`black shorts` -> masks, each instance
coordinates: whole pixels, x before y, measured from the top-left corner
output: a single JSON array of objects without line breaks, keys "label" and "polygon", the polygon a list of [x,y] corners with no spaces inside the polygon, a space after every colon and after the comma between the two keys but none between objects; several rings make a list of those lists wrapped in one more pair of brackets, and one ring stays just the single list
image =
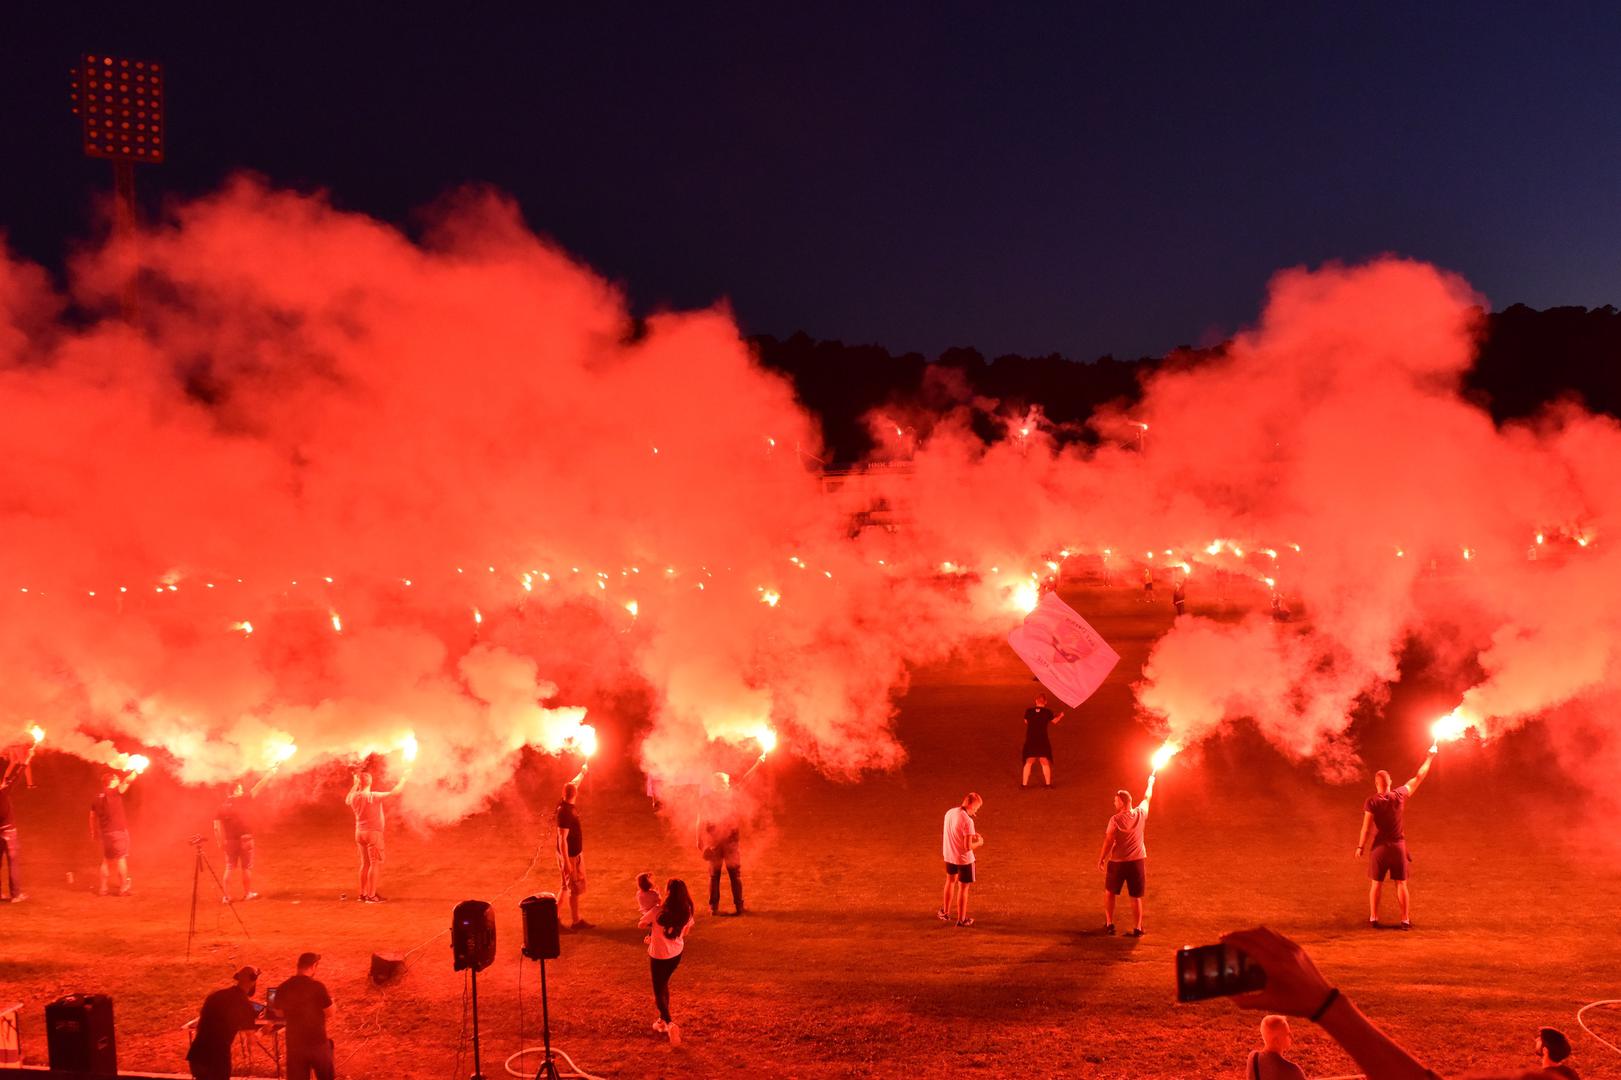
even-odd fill
[{"label": "black shorts", "polygon": [[1117,896],[1125,887],[1132,898],[1143,898],[1146,888],[1146,858],[1126,861],[1110,861],[1107,866],[1106,881],[1106,891]]},{"label": "black shorts", "polygon": [[1407,865],[1410,859],[1404,842],[1375,845],[1368,853],[1368,872],[1370,880],[1378,882],[1384,880],[1387,873],[1391,880],[1404,883],[1407,879]]},{"label": "black shorts", "polygon": [[103,833],[101,839],[104,859],[113,860],[128,857],[130,839],[128,830],[118,830]]},{"label": "black shorts", "polygon": [[945,866],[947,875],[966,885],[974,883],[974,867],[973,863],[965,864],[955,864],[947,862]]},{"label": "black shorts", "polygon": [[237,838],[226,837],[224,849],[227,868],[239,868],[243,870],[252,870],[254,863],[254,841],[251,835],[245,834]]}]

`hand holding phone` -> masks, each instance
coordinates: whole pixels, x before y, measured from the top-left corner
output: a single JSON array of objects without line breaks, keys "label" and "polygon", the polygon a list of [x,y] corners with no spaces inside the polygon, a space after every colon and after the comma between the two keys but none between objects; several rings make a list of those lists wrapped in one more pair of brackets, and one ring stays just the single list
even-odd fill
[{"label": "hand holding phone", "polygon": [[1238,947],[1224,943],[1182,948],[1176,953],[1177,1001],[1189,1002],[1253,992],[1267,986],[1266,971]]},{"label": "hand holding phone", "polygon": [[1261,987],[1235,999],[1235,1004],[1247,1009],[1259,1009],[1296,1017],[1315,1018],[1313,1014],[1323,1007],[1333,987],[1320,972],[1303,948],[1282,935],[1263,926],[1254,929],[1223,935],[1223,944],[1239,949],[1265,972]]}]

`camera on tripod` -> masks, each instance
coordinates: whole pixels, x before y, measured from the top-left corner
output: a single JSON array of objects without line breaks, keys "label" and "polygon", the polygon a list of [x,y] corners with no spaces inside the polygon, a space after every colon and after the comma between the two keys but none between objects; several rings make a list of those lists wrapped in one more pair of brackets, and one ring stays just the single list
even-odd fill
[{"label": "camera on tripod", "polygon": [[194,834],[187,838],[186,842],[196,849],[200,850],[206,842],[204,836],[200,834]]}]

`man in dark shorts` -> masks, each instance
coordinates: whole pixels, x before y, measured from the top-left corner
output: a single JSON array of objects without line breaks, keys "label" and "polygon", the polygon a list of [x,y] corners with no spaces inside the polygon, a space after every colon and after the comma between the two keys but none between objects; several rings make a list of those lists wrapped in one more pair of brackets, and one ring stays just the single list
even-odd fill
[{"label": "man in dark shorts", "polygon": [[254,1028],[260,1011],[251,1000],[256,990],[258,970],[247,965],[235,973],[233,985],[210,993],[201,1007],[191,1045],[186,1056],[192,1076],[198,1080],[230,1080],[232,1073],[232,1046],[238,1032]]},{"label": "man in dark shorts", "polygon": [[1036,693],[1033,706],[1024,715],[1026,730],[1023,751],[1023,767],[1021,787],[1028,788],[1032,765],[1039,761],[1046,787],[1052,787],[1052,775],[1051,771],[1052,753],[1048,729],[1049,725],[1060,723],[1065,713],[1054,714],[1049,708],[1046,693]]},{"label": "man in dark shorts", "polygon": [[409,778],[409,768],[393,789],[382,791],[372,790],[373,777],[368,770],[355,773],[352,787],[345,800],[355,815],[355,838],[360,857],[358,901],[369,903],[381,903],[384,899],[376,892],[384,857],[385,813],[381,799],[396,795]]},{"label": "man in dark shorts", "polygon": [[222,877],[223,894],[222,902],[229,903],[230,880],[233,868],[240,870],[244,901],[257,899],[259,894],[253,890],[251,876],[254,863],[254,838],[249,816],[253,801],[270,781],[280,765],[273,765],[251,789],[245,790],[243,782],[237,781],[217,811],[213,824],[215,836],[224,856],[225,868]]},{"label": "man in dark shorts", "polygon": [[10,902],[20,902],[29,898],[22,889],[19,865],[20,843],[11,796],[14,785],[28,775],[28,767],[35,750],[34,744],[11,752],[7,756],[0,756],[0,859],[4,860]]},{"label": "man in dark shorts", "polygon": [[974,921],[968,914],[968,890],[975,880],[976,851],[985,841],[977,831],[974,819],[984,802],[979,794],[970,791],[959,805],[948,811],[944,817],[942,850],[946,871],[946,881],[941,909],[936,913],[939,919],[964,927],[974,926]]},{"label": "man in dark shorts", "polygon": [[1398,788],[1391,788],[1392,777],[1382,769],[1375,774],[1375,794],[1367,799],[1356,855],[1360,857],[1367,851],[1368,874],[1371,882],[1369,893],[1369,928],[1379,929],[1379,909],[1383,880],[1388,875],[1396,884],[1400,915],[1399,930],[1411,930],[1409,889],[1407,881],[1409,856],[1405,844],[1403,823],[1405,805],[1426,777],[1438,752],[1438,747],[1433,745],[1414,777]]},{"label": "man in dark shorts", "polygon": [[313,977],[320,960],[319,954],[308,952],[299,955],[296,974],[275,989],[275,1011],[285,1020],[286,1080],[308,1080],[312,1073],[319,1080],[334,1080],[334,1047],[327,1034],[327,1023],[333,1012],[333,1002],[325,986]]},{"label": "man in dark shorts", "polygon": [[586,877],[583,865],[583,833],[575,805],[579,788],[586,775],[589,763],[585,762],[573,779],[564,786],[561,800],[556,811],[556,849],[561,878],[561,891],[568,896],[571,918],[569,928],[576,930],[589,929],[593,926],[579,917],[579,897],[586,889]]},{"label": "man in dark shorts", "polygon": [[1142,802],[1133,807],[1130,793],[1122,788],[1114,794],[1115,813],[1108,822],[1099,861],[1099,868],[1106,873],[1104,933],[1115,934],[1114,916],[1117,897],[1123,888],[1129,892],[1134,918],[1134,929],[1126,936],[1141,937],[1145,933],[1143,922],[1144,897],[1146,889],[1146,848],[1144,835],[1156,776],[1150,775]]},{"label": "man in dark shorts", "polygon": [[132,770],[122,775],[109,770],[104,777],[104,786],[92,802],[90,809],[90,824],[91,840],[100,842],[103,857],[101,862],[97,895],[108,896],[110,872],[116,867],[119,883],[117,896],[131,895],[132,885],[127,866],[130,841],[127,818],[123,798],[138,773]]},{"label": "man in dark shorts", "polygon": [[729,880],[735,915],[741,916],[745,912],[741,874],[740,831],[743,814],[737,791],[764,763],[767,755],[763,752],[745,774],[734,783],[725,771],[712,774],[710,790],[700,797],[697,844],[709,867],[709,908],[712,915],[719,915],[720,879],[723,867]]}]

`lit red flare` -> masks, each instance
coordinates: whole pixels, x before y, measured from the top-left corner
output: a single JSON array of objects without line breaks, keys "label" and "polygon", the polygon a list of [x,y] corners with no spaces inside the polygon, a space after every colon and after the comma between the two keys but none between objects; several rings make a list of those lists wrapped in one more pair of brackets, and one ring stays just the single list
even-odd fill
[{"label": "lit red flare", "polygon": [[771,753],[778,745],[778,737],[776,732],[768,726],[763,725],[755,731],[753,736],[761,748],[762,756]]},{"label": "lit red flare", "polygon": [[150,767],[151,762],[147,756],[140,754],[127,754],[125,758],[125,769],[129,772],[137,775],[143,773]]},{"label": "lit red flare", "polygon": [[1461,738],[1468,729],[1474,725],[1472,721],[1461,715],[1457,709],[1431,724],[1432,749],[1437,749],[1441,743],[1455,741]]},{"label": "lit red flare", "polygon": [[297,753],[297,746],[291,740],[271,745],[269,752],[270,761],[273,766],[283,764]]},{"label": "lit red flare", "polygon": [[1151,771],[1155,774],[1167,765],[1172,758],[1181,750],[1180,746],[1173,742],[1167,741],[1151,755]]},{"label": "lit red flare", "polygon": [[38,725],[35,725],[30,728],[30,733],[36,746],[43,741],[45,737],[45,732],[43,728]]},{"label": "lit red flare", "polygon": [[419,750],[419,742],[413,733],[407,733],[403,738],[400,745],[406,762],[410,763],[416,760]]}]

